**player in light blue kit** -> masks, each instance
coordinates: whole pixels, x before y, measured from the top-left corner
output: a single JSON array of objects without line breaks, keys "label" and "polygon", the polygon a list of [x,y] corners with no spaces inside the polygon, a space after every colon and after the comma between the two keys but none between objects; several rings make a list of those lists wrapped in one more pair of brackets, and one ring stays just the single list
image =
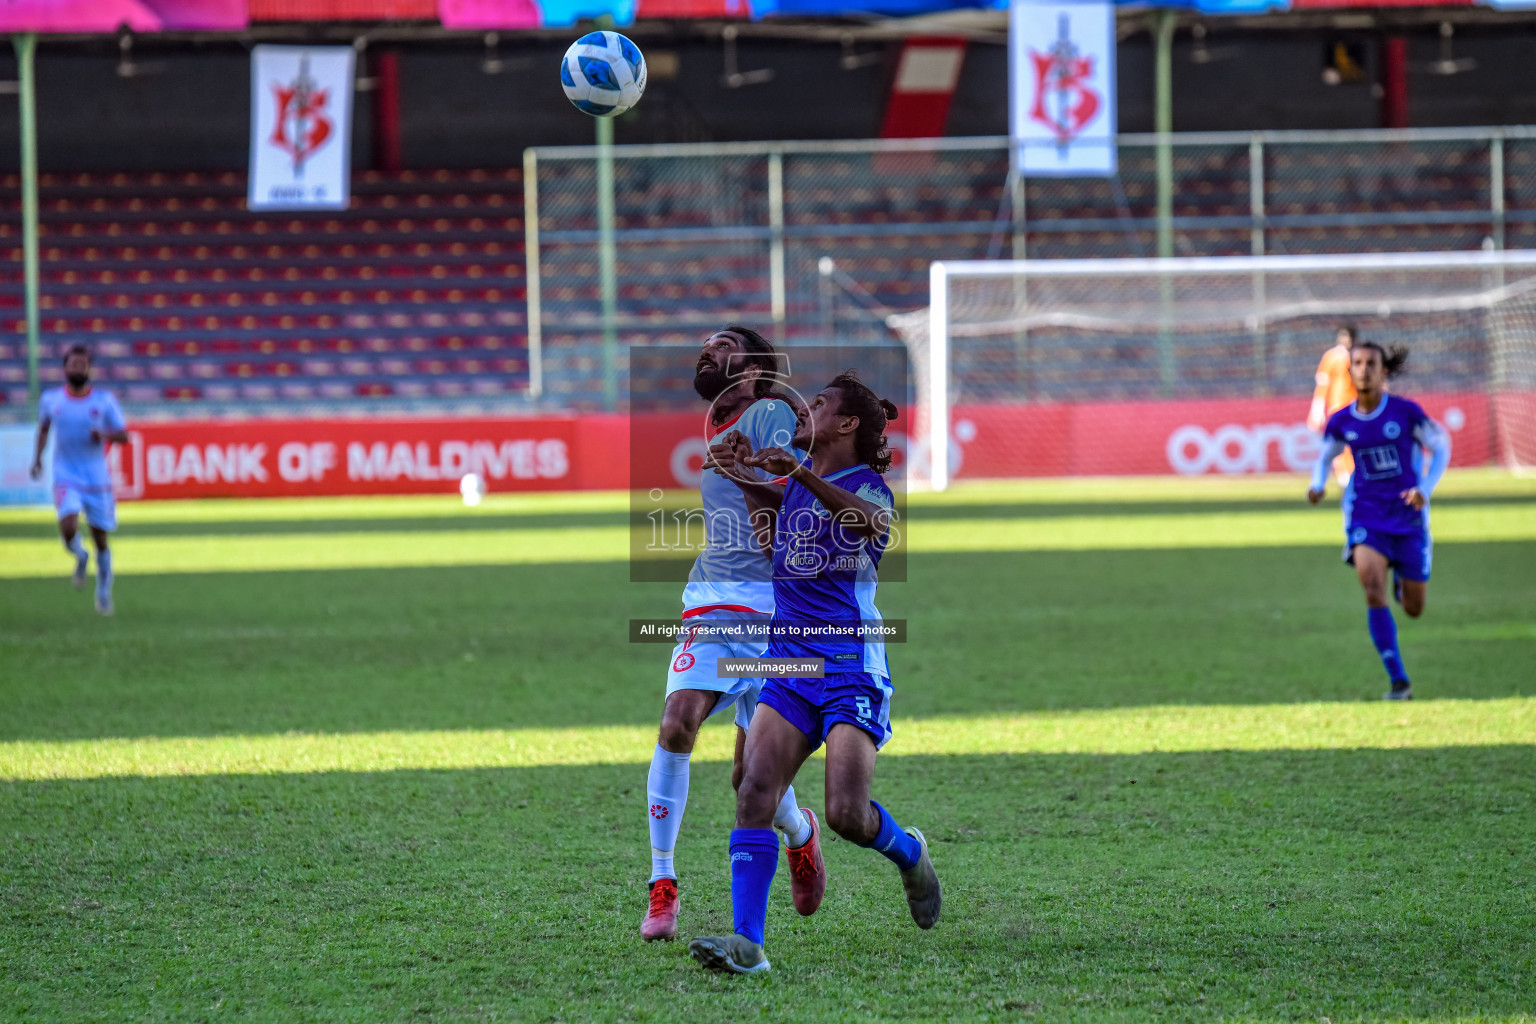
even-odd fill
[{"label": "player in light blue kit", "polygon": [[103,615],[113,614],[113,569],[108,534],[116,529],[115,501],[107,458],[107,444],[127,442],[126,423],[118,401],[110,392],[92,387],[90,380],[92,365],[89,349],[77,344],[67,351],[63,360],[66,386],[47,390],[41,395],[34,462],[30,470],[33,480],[42,476],[42,456],[51,434],[54,438],[53,491],[60,532],[67,550],[76,558],[73,581],[77,589],[85,586],[89,557],[78,533],[79,517],[83,511],[89,525],[97,554],[96,610]]},{"label": "player in light blue kit", "polygon": [[892,461],[883,431],[897,411],[849,372],[835,377],[802,414],[793,445],[810,453],[804,461],[779,448],[748,449],[745,439],[736,439],[736,460],[789,480],[776,510],[757,486],[743,487],[755,514],[771,515],[775,608],[768,658],[819,659],[825,669],[822,677],[769,678],[760,695],[757,712],[748,731],[730,855],[735,934],[695,938],[688,950],[703,967],[734,973],[760,973],[770,969],[763,945],[768,895],[777,862],[777,841],[769,826],[776,803],[808,756],[826,745],[825,810],[827,824],[849,842],[878,851],[899,868],[911,916],[920,928],[932,928],[941,913],[941,889],[921,831],[901,828],[883,806],[869,799],[877,750],[889,739],[891,687],[884,643],[858,631],[882,622],[875,602],[878,566],[890,538],[893,494],[882,478]]},{"label": "player in light blue kit", "polygon": [[[1356,468],[1343,496],[1345,543],[1344,560],[1354,565],[1367,601],[1369,631],[1392,685],[1384,699],[1409,701],[1413,691],[1398,646],[1396,625],[1389,604],[1387,580],[1389,569],[1394,579],[1393,592],[1410,618],[1422,615],[1433,556],[1428,504],[1449,463],[1452,451],[1449,436],[1416,402],[1386,392],[1386,382],[1401,371],[1408,351],[1396,345],[1389,350],[1371,341],[1357,344],[1351,352],[1350,374],[1358,394],[1356,401],[1331,415],[1325,428],[1323,448],[1314,466],[1307,500],[1316,505],[1323,499],[1330,464],[1348,447]],[[1431,452],[1429,467],[1423,466],[1423,450]]]},{"label": "player in light blue kit", "polygon": [[[764,681],[760,678],[720,678],[718,660],[761,657],[768,644],[766,634],[732,637],[709,633],[755,624],[765,628],[775,607],[772,569],[753,532],[744,495],[722,470],[704,473],[700,488],[706,527],[706,545],[693,566],[683,596],[683,624],[691,629],[672,651],[663,712],[647,785],[652,864],[649,905],[640,933],[645,940],[671,940],[677,937],[678,892],[674,853],[688,794],[690,757],[701,725],[713,713],[733,707],[738,728],[735,782],[740,780],[741,749]],[[778,362],[772,345],[755,331],[734,324],[708,338],[695,365],[694,389],[710,406],[706,435],[716,443],[728,434],[745,436],[764,447],[790,445],[797,417],[788,400],[772,391]],[[788,787],[771,815],[772,824],[785,834],[795,909],[807,916],[822,902],[826,879],[815,815],[797,805],[793,789]],[[749,469],[752,481],[766,480],[766,474]]]}]

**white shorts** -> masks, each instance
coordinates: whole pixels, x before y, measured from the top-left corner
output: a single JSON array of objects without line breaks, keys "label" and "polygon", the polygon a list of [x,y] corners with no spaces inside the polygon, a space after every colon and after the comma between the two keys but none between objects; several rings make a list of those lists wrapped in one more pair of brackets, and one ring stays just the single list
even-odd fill
[{"label": "white shorts", "polygon": [[[687,638],[674,646],[668,671],[666,694],[687,689],[719,692],[719,696],[710,716],[735,705],[735,724],[744,729],[749,725],[758,702],[758,696],[765,682],[764,678],[719,678],[717,659],[761,658],[769,645],[766,638],[761,640],[721,642],[713,639],[700,641]],[[687,622],[702,624],[711,620],[740,621],[748,616],[729,612],[708,612]],[[770,616],[749,616],[766,624]]]},{"label": "white shorts", "polygon": [[59,519],[72,515],[84,514],[90,526],[108,532],[115,530],[117,525],[114,494],[110,491],[102,492],[84,491],[69,484],[56,482],[54,486],[54,501]]}]

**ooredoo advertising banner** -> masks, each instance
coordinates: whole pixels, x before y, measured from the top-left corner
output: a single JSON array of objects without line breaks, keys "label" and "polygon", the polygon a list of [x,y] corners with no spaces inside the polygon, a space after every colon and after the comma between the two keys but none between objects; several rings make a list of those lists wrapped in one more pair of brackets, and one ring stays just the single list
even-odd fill
[{"label": "ooredoo advertising banner", "polygon": [[[991,477],[1238,474],[1309,471],[1318,453],[1320,440],[1305,424],[1306,402],[1292,398],[957,407],[952,416],[951,465],[957,478]],[[1453,466],[1486,465],[1493,457],[1489,402],[1485,394],[1414,394],[1426,411],[1449,429],[1453,442]]]}]

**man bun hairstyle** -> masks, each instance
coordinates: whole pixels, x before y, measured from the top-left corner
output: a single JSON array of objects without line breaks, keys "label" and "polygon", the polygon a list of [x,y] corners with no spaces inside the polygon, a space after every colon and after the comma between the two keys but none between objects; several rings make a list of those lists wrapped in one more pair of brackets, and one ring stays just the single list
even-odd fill
[{"label": "man bun hairstyle", "polygon": [[1409,356],[1409,351],[1405,346],[1399,345],[1384,346],[1374,341],[1360,342],[1356,347],[1362,349],[1369,349],[1378,352],[1382,359],[1386,377],[1390,379],[1398,376],[1402,373]]},{"label": "man bun hairstyle", "polygon": [[85,355],[88,360],[93,361],[93,357],[90,349],[85,344],[75,343],[66,348],[61,359],[61,364],[67,364],[70,358],[77,354]]},{"label": "man bun hairstyle", "polygon": [[754,397],[761,398],[775,395],[775,386],[783,376],[779,364],[777,352],[773,344],[753,329],[737,324],[730,324],[720,329],[719,333],[729,333],[739,336],[746,355],[742,362],[742,369],[752,366],[760,367],[761,372],[754,382]]},{"label": "man bun hairstyle", "polygon": [[857,417],[860,421],[855,433],[855,453],[857,458],[877,473],[884,474],[890,469],[892,458],[885,432],[888,423],[897,419],[898,411],[894,403],[878,396],[860,380],[855,370],[849,369],[833,378],[826,387],[839,389],[841,396],[838,414]]}]

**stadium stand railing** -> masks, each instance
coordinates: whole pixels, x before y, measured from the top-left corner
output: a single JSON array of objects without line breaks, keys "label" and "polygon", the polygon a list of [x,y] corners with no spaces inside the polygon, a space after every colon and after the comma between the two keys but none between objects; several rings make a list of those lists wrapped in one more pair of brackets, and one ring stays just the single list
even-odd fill
[{"label": "stadium stand railing", "polygon": [[[1127,135],[1120,139],[1118,173],[1110,178],[1031,178],[1016,209],[1005,138],[671,145],[615,148],[615,344],[604,345],[595,148],[530,150],[538,189],[525,205],[522,169],[357,173],[348,210],[328,213],[254,213],[246,209],[244,174],[52,175],[42,179],[44,381],[57,379],[57,352],[79,341],[99,352],[103,378],[138,416],[309,415],[599,408],[651,383],[627,380],[627,346],[697,340],[700,330],[734,319],[769,327],[786,339],[890,340],[886,317],[926,304],[929,264],[940,259],[1126,257],[1155,255],[1158,226],[1155,137]],[[1536,128],[1172,135],[1174,252],[1190,256],[1536,247]],[[26,363],[19,274],[0,280],[0,308],[10,329],[0,341],[0,419],[26,419]],[[1028,372],[1045,398],[1066,398],[1122,375],[1065,349]],[[20,264],[19,208],[13,180],[0,208],[0,248]],[[1306,387],[1288,379],[1220,381],[1236,395]],[[977,391],[1006,385],[1005,362],[975,365]],[[533,266],[525,265],[525,220],[539,225]],[[538,323],[527,323],[527,286],[537,280]],[[537,365],[539,399],[529,399],[531,364]]]},{"label": "stadium stand railing", "polygon": [[[541,314],[530,326],[549,392],[578,404],[600,402],[602,377],[624,379],[626,346],[695,338],[701,328],[736,318],[771,326],[786,340],[889,341],[888,316],[926,305],[929,265],[938,259],[1144,257],[1157,255],[1156,136],[1127,134],[1119,139],[1118,173],[1108,178],[1030,178],[1015,205],[1004,138],[617,147],[614,151],[616,302],[612,328],[623,344],[603,348],[595,148],[536,148],[525,163],[538,177],[527,214],[539,227],[530,276]],[[1320,132],[1205,133],[1172,136],[1174,255],[1201,256],[1497,249],[1536,244],[1536,192],[1523,175],[1536,160],[1536,127]],[[1126,394],[1123,367],[1089,365],[1070,347],[1034,353],[1049,364],[1029,368],[1032,398],[1070,400]],[[1245,371],[1206,382],[1209,390],[1237,396],[1306,390],[1311,370],[1294,373],[1315,346],[1309,335],[1263,379]],[[975,391],[1018,393],[1002,379],[1015,370],[1004,362],[955,366]]]}]

